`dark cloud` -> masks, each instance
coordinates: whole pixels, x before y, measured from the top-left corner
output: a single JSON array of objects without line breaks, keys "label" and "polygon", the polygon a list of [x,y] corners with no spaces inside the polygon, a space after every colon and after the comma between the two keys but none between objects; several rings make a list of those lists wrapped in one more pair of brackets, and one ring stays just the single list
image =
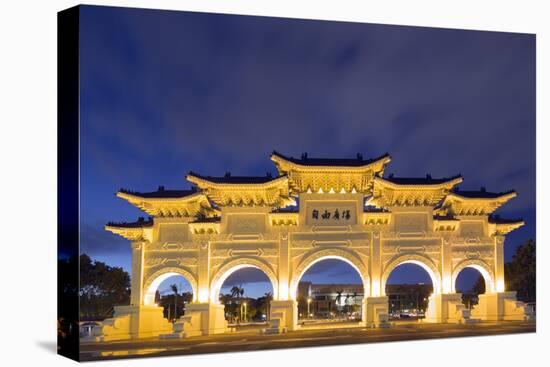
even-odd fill
[{"label": "dark cloud", "polygon": [[[140,213],[113,199],[112,193],[122,186],[138,190],[154,189],[158,185],[185,187],[184,174],[191,169],[207,174],[222,174],[229,169],[236,174],[260,174],[274,169],[267,155],[274,149],[296,156],[307,150],[311,155],[342,157],[362,152],[366,157],[388,152],[394,157],[387,171],[400,175],[423,175],[446,176],[461,173],[465,176],[464,189],[485,186],[490,190],[516,189],[521,195],[502,210],[503,215],[527,217],[530,224],[510,237],[516,242],[535,235],[535,39],[533,35],[299,20],[99,7],[84,7],[81,18],[82,154],[83,167],[82,194],[90,221],[132,220]],[[107,252],[113,248],[102,243],[96,245]]]},{"label": "dark cloud", "polygon": [[224,288],[243,285],[249,285],[252,283],[270,283],[270,281],[266,274],[260,270],[255,268],[243,268],[231,274],[224,282],[222,286]]},{"label": "dark cloud", "polygon": [[95,254],[111,253],[112,254],[130,253],[130,246],[127,240],[104,230],[102,226],[95,226],[83,223],[80,230],[80,244],[82,253]]}]

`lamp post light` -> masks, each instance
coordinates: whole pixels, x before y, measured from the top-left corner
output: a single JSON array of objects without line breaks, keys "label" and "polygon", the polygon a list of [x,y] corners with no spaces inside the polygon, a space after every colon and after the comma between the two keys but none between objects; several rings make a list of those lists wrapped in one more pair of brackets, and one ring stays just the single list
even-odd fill
[{"label": "lamp post light", "polygon": [[244,314],[243,321],[246,322],[247,322],[247,304],[248,303],[244,302]]},{"label": "lamp post light", "polygon": [[310,305],[312,300],[310,299],[312,298],[308,298],[307,301],[307,318],[310,318]]}]

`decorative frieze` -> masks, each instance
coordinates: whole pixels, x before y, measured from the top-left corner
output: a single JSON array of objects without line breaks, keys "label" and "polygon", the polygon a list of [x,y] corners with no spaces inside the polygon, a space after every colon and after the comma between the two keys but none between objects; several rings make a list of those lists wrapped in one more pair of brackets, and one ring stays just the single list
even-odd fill
[{"label": "decorative frieze", "polygon": [[453,259],[461,259],[459,260],[468,259],[491,259],[494,254],[494,250],[489,246],[452,246],[452,255]]},{"label": "decorative frieze", "polygon": [[172,257],[168,258],[156,257],[150,257],[145,260],[145,267],[169,266],[174,267],[180,266],[184,266],[189,267],[196,266],[198,261],[197,257]]},{"label": "decorative frieze", "polygon": [[197,250],[197,252],[199,248],[199,244],[194,242],[157,242],[153,243],[147,244],[146,249],[147,252],[167,252],[182,251]]},{"label": "decorative frieze", "polygon": [[221,245],[220,244],[216,244],[211,251],[211,258],[223,258],[245,256],[268,257],[274,257],[278,256],[278,248],[274,245],[261,247],[257,246],[251,247],[247,245],[234,245],[234,246],[225,244]]}]

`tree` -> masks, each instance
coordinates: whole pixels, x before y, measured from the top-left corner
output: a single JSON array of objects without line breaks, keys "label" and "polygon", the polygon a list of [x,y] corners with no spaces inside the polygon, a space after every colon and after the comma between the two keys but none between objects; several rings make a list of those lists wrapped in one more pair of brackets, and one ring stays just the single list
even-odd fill
[{"label": "tree", "polygon": [[267,320],[269,320],[270,302],[272,299],[272,292],[267,292],[261,297],[257,300],[260,306],[259,311],[265,313],[266,315]]},{"label": "tree", "polygon": [[511,261],[505,264],[505,278],[507,290],[517,291],[517,299],[526,302],[536,302],[536,245],[535,240],[531,239],[517,248],[513,256]]},{"label": "tree", "polygon": [[244,289],[241,284],[241,286],[233,286],[231,289],[231,295],[233,298],[237,298],[239,302],[237,302],[241,307],[239,307],[240,311],[239,310],[240,318],[243,319],[243,313],[242,308],[243,308],[241,304],[241,298],[243,298],[244,294]]},{"label": "tree", "polygon": [[246,312],[246,317],[245,319],[246,321],[254,319],[258,313],[258,311],[254,302],[249,302],[247,303]]},{"label": "tree", "polygon": [[[112,267],[102,262],[94,261],[86,254],[82,254],[79,258],[80,264],[80,285],[79,289],[80,309],[80,317],[86,319],[103,319],[111,316],[113,312],[113,307],[117,305],[127,305],[130,300],[130,275],[120,267]],[[76,262],[76,258],[68,260]]]},{"label": "tree", "polygon": [[[185,315],[186,307],[186,303],[191,303],[194,295],[190,292],[182,292],[180,293],[175,293],[171,292],[160,297],[158,305],[163,307],[163,316],[170,321],[174,319],[175,317],[178,318]],[[181,291],[181,289],[178,290]]]},{"label": "tree", "polygon": [[[536,301],[536,244],[534,240],[530,239],[524,244],[517,247],[511,261],[506,263],[504,267],[506,288],[507,291],[517,291],[517,299],[526,302],[532,302]],[[481,294],[485,293],[485,282],[481,274],[472,288],[472,293],[477,294]]]},{"label": "tree", "polygon": [[220,297],[221,302],[225,305],[225,315],[228,320],[232,323],[237,318],[238,312],[238,306],[235,301],[234,303],[233,301],[235,298],[232,293],[228,294],[222,294]]},{"label": "tree", "polygon": [[231,292],[231,296],[235,298],[241,298],[244,293],[244,289],[241,287],[237,286],[233,286],[230,291]]},{"label": "tree", "polygon": [[174,317],[173,315],[174,320],[177,320],[177,301],[178,289],[176,284],[171,284],[170,287],[174,294]]},{"label": "tree", "polygon": [[58,258],[57,280],[58,284],[57,300],[58,308],[57,331],[59,352],[63,355],[78,359],[78,345],[79,341],[78,322],[79,318],[78,301],[79,290],[78,287],[78,256],[71,256],[68,258]]},{"label": "tree", "polygon": [[480,274],[476,281],[471,290],[471,293],[477,295],[485,293],[486,290],[485,281],[483,277]]}]

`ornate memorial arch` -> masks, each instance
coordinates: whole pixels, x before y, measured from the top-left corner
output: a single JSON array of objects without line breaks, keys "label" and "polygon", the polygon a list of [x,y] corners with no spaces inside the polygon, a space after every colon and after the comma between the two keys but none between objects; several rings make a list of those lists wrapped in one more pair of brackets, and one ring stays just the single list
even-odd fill
[{"label": "ornate memorial arch", "polygon": [[[230,273],[244,267],[255,267],[264,272],[273,284],[274,296],[270,309],[273,329],[292,330],[297,328],[296,288],[303,274],[312,264],[327,258],[336,258],[351,264],[360,275],[365,289],[363,321],[367,326],[386,326],[389,301],[385,294],[385,285],[391,270],[403,263],[416,263],[428,271],[434,286],[427,314],[427,322],[469,322],[475,319],[496,320],[529,318],[529,309],[515,298],[515,292],[504,292],[504,239],[506,234],[523,225],[523,220],[503,220],[492,213],[517,194],[513,191],[500,193],[458,190],[463,177],[435,178],[429,176],[414,178],[384,176],[384,171],[391,159],[387,154],[374,159],[333,159],[311,158],[305,154],[299,159],[273,152],[271,159],[279,172],[277,177],[204,176],[191,172],[186,177],[193,185],[193,190],[169,190],[159,187],[157,191],[143,193],[121,190],[116,195],[150,215],[151,219],[128,223],[108,223],[104,229],[129,239],[132,244],[132,262],[131,305],[116,308],[114,317],[95,330],[96,336],[105,340],[161,335],[180,337],[227,332],[223,309],[218,300],[220,286]],[[151,296],[161,280],[170,274],[180,274],[189,281],[193,289],[193,302],[187,308],[186,314],[173,326],[162,319],[162,309],[151,302]],[[485,278],[487,291],[471,314],[461,305],[461,296],[455,290],[456,276],[465,267],[477,268]]]},{"label": "ornate memorial arch", "polygon": [[293,269],[290,284],[290,292],[289,297],[294,300],[296,300],[296,293],[299,282],[306,271],[312,266],[318,262],[328,259],[337,259],[347,263],[355,269],[359,275],[361,277],[365,294],[370,294],[370,281],[367,268],[361,259],[352,251],[346,249],[333,247],[333,248],[316,249],[302,257],[298,265]]}]

